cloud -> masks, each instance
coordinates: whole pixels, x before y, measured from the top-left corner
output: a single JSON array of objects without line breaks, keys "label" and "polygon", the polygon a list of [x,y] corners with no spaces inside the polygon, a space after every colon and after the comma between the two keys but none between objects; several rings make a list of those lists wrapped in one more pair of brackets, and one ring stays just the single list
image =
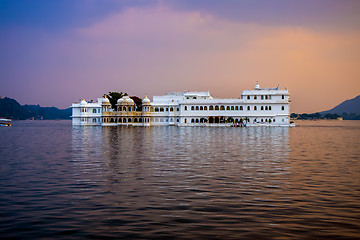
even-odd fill
[{"label": "cloud", "polygon": [[359,93],[360,71],[358,66],[360,53],[359,43],[360,39],[359,32],[349,31],[319,32],[308,28],[271,26],[230,21],[216,17],[210,14],[197,11],[180,11],[161,5],[154,7],[133,7],[111,15],[86,28],[78,28],[60,35],[44,37],[34,50],[41,58],[30,72],[39,79],[33,81],[34,86],[40,82],[50,88],[54,88],[58,100],[57,104],[64,106],[64,101],[70,102],[78,98],[85,97],[95,98],[108,91],[123,91],[142,97],[147,93],[151,95],[163,94],[168,91],[197,90],[210,90],[213,95],[221,97],[239,97],[242,90],[252,88],[257,80],[265,87],[272,87],[278,84],[286,85],[292,94],[292,106],[294,111],[299,112],[305,111],[309,112],[324,110],[331,107],[343,99],[352,97]]}]

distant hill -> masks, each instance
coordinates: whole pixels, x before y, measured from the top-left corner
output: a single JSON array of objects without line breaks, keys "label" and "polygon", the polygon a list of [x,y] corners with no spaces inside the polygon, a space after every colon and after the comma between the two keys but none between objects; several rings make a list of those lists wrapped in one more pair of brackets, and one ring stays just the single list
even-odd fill
[{"label": "distant hill", "polygon": [[345,113],[349,114],[354,113],[352,114],[360,115],[360,95],[352,99],[348,100],[345,101],[335,107],[331,109],[326,111],[321,112],[319,113],[323,115],[326,114],[341,114]]},{"label": "distant hill", "polygon": [[32,118],[37,119],[49,119],[47,120],[56,119],[70,119],[71,113],[71,108],[65,109],[59,109],[55,107],[41,107],[38,105],[21,105],[14,99],[9,98],[5,97],[0,99],[0,117],[8,118],[16,120],[23,120]]},{"label": "distant hill", "polygon": [[47,119],[70,119],[71,113],[72,113],[71,108],[63,109],[59,109],[55,107],[41,107],[38,105],[22,105],[24,106],[22,107],[31,112],[34,117],[35,118],[42,119],[40,118]]}]

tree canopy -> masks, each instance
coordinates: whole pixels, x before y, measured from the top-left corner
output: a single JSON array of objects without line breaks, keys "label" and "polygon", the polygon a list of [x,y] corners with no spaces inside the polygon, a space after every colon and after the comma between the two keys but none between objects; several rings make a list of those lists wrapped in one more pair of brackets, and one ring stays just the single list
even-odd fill
[{"label": "tree canopy", "polygon": [[116,110],[116,108],[117,100],[121,98],[125,95],[127,95],[127,93],[123,94],[122,92],[109,92],[108,94],[104,94],[104,97],[108,98],[110,102],[113,109]]},{"label": "tree canopy", "polygon": [[[112,106],[112,109],[116,110],[116,108],[117,100],[123,97],[124,96],[128,96],[128,94],[127,93],[119,92],[109,92],[108,94],[104,94],[104,97],[108,98]],[[137,111],[141,111],[142,99],[136,96],[131,96],[130,98],[133,100],[136,106]]]}]

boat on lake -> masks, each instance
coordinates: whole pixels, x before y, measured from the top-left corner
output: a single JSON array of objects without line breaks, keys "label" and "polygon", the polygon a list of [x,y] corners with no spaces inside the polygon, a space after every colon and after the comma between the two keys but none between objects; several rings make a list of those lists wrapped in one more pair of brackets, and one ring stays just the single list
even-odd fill
[{"label": "boat on lake", "polygon": [[12,120],[11,119],[1,118],[0,119],[0,126],[11,126],[11,122]]}]

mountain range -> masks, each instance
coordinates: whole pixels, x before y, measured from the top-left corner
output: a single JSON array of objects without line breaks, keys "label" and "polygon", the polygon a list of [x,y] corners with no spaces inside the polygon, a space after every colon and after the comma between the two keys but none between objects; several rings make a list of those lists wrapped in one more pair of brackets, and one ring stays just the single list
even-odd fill
[{"label": "mountain range", "polygon": [[345,113],[349,114],[354,113],[352,114],[360,115],[360,95],[352,99],[347,100],[343,102],[335,107],[331,109],[326,111],[320,112],[320,114],[341,114]]},{"label": "mountain range", "polygon": [[70,119],[71,113],[71,108],[63,109],[59,109],[55,107],[41,107],[38,105],[20,105],[16,100],[11,98],[6,97],[4,98],[0,98],[0,118],[9,118],[14,120],[37,119],[45,119],[49,120],[56,119]]}]

